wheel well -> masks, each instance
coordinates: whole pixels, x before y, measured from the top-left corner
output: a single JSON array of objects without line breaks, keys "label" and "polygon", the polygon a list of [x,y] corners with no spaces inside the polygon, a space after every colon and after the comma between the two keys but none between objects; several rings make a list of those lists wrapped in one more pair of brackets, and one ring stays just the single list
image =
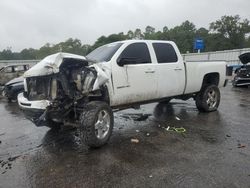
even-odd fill
[{"label": "wheel well", "polygon": [[100,90],[96,91],[98,92],[96,96],[91,96],[89,99],[89,101],[103,101],[107,103],[108,104],[110,104],[110,101],[109,94],[107,86],[102,86],[101,85]]},{"label": "wheel well", "polygon": [[209,73],[205,75],[203,79],[202,87],[206,85],[214,85],[218,86],[219,82],[219,73]]}]

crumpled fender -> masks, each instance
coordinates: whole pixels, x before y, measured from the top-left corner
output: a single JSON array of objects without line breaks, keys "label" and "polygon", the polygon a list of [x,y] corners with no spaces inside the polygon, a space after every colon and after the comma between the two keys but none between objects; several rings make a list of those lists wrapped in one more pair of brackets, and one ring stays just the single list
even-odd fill
[{"label": "crumpled fender", "polygon": [[97,72],[97,77],[93,86],[93,90],[92,88],[93,91],[100,89],[100,86],[104,85],[109,79],[109,75],[105,72],[96,64],[92,65],[95,69]]}]

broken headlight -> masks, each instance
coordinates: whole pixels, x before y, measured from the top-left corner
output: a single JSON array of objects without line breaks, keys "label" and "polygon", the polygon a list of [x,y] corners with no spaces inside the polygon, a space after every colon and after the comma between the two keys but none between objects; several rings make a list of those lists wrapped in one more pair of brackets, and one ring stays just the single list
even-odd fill
[{"label": "broken headlight", "polygon": [[50,92],[51,98],[52,99],[54,100],[57,96],[57,79],[53,78],[51,81],[51,88]]},{"label": "broken headlight", "polygon": [[28,91],[27,86],[27,82],[25,77],[24,80],[24,91],[27,92]]}]

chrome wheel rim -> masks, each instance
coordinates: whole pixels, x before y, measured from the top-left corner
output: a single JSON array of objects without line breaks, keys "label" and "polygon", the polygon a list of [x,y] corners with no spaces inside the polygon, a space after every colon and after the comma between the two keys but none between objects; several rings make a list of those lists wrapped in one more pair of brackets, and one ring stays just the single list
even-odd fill
[{"label": "chrome wheel rim", "polygon": [[109,113],[105,110],[101,110],[98,114],[97,120],[95,124],[95,132],[96,136],[98,139],[102,139],[106,137],[109,131],[110,127],[110,117]]},{"label": "chrome wheel rim", "polygon": [[215,107],[216,107],[218,98],[217,93],[216,94],[215,90],[212,89],[208,91],[207,99],[206,102],[209,108],[210,109],[211,109]]}]

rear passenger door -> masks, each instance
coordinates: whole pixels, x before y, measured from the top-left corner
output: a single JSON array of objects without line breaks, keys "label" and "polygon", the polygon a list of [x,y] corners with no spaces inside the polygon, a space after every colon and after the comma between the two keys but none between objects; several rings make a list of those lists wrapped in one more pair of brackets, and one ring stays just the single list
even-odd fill
[{"label": "rear passenger door", "polygon": [[157,73],[158,91],[157,95],[159,99],[160,98],[169,97],[179,95],[183,93],[185,85],[185,69],[184,64],[182,59],[178,59],[179,54],[175,53],[178,51],[176,45],[170,43],[158,42],[153,42],[152,45],[155,52],[156,58],[158,63],[157,66]]}]

